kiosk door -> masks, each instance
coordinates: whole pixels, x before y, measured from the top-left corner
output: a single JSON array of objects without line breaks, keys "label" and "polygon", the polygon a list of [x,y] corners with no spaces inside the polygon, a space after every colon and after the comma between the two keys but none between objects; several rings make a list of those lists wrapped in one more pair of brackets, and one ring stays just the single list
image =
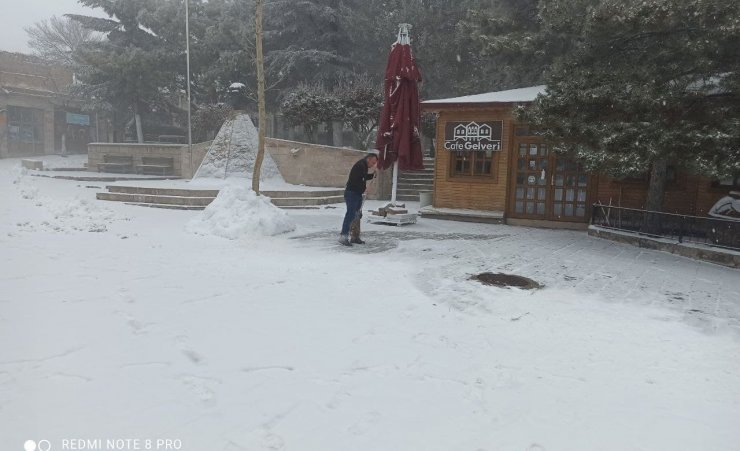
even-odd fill
[{"label": "kiosk door", "polygon": [[588,181],[588,177],[581,165],[569,159],[559,156],[553,155],[554,159],[554,170],[551,179],[551,189],[553,193],[552,212],[552,220],[584,222],[586,219],[586,209]]},{"label": "kiosk door", "polygon": [[519,143],[517,151],[513,216],[520,218],[547,219],[548,187],[550,180],[549,164],[550,157],[548,148],[545,144],[527,143]]},{"label": "kiosk door", "polygon": [[512,197],[512,204],[509,208],[509,216],[517,218],[562,221],[585,222],[587,217],[588,176],[580,165],[569,159],[551,152],[545,143],[521,142],[516,146],[516,166],[514,172],[514,183]]}]

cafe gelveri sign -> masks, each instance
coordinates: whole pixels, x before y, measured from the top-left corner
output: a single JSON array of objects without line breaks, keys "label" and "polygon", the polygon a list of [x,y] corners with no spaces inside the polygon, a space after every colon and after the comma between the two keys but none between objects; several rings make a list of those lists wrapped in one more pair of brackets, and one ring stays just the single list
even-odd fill
[{"label": "cafe gelveri sign", "polygon": [[444,148],[451,151],[484,151],[488,152],[501,150],[502,125],[502,121],[487,121],[483,122],[447,122],[445,126]]}]

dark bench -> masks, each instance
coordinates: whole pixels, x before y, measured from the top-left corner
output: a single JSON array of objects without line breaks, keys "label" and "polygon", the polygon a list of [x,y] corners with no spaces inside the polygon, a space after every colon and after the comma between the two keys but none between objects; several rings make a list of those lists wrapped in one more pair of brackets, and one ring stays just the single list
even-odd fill
[{"label": "dark bench", "polygon": [[142,174],[170,175],[174,172],[173,157],[142,157],[142,164],[136,165],[137,173]]},{"label": "dark bench", "polygon": [[128,173],[133,172],[133,156],[126,156],[104,155],[103,157],[104,163],[98,163],[98,172],[105,172]]}]

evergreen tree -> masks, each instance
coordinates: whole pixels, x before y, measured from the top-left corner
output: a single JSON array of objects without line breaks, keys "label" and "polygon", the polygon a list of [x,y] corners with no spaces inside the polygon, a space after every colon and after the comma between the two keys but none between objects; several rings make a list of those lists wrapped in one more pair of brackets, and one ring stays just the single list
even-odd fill
[{"label": "evergreen tree", "polygon": [[346,1],[336,0],[274,0],[266,3],[265,30],[265,57],[268,72],[271,76],[273,84],[279,83],[280,87],[295,86],[299,83],[327,82],[331,84],[338,76],[351,72],[352,62],[349,56],[352,45],[341,16],[349,11],[344,8]]},{"label": "evergreen tree", "polygon": [[484,90],[491,90],[485,57],[481,57],[467,37],[460,33],[458,27],[460,22],[467,17],[473,7],[482,2],[470,0],[416,0],[400,1],[366,0],[353,3],[353,13],[342,15],[352,43],[351,58],[361,69],[371,74],[383,75],[391,45],[396,41],[399,23],[411,23],[411,42],[416,60],[422,72],[423,82],[420,88],[420,95],[426,99],[457,95]]},{"label": "evergreen tree", "polygon": [[377,124],[382,106],[383,98],[381,83],[374,81],[367,73],[354,76],[342,77],[334,88],[333,92],[338,104],[338,109],[336,118],[351,127],[355,136],[355,146],[361,149],[368,149],[371,145],[370,141],[375,138],[371,132]]},{"label": "evergreen tree", "polygon": [[[237,82],[245,84],[249,98],[256,103],[257,95],[256,71],[254,62],[255,58],[255,33],[254,0],[211,0],[203,5],[202,22],[202,34],[196,35],[198,52],[202,56],[193,70],[197,84],[195,88],[198,93],[196,101],[207,103],[215,103],[223,100],[226,90],[232,83]],[[268,85],[274,75],[267,72],[266,77]]]},{"label": "evergreen tree", "polygon": [[555,150],[573,155],[591,171],[603,171],[616,177],[635,176],[651,170],[647,209],[661,211],[667,165],[714,177],[732,176],[740,171],[740,2],[729,0],[602,0],[577,15],[561,2],[542,2],[540,12],[543,34],[572,35],[571,48],[555,61],[546,78],[548,90],[523,117],[543,130],[546,140],[553,144]]},{"label": "evergreen tree", "polygon": [[319,83],[308,84],[303,82],[295,88],[286,93],[280,107],[284,117],[291,125],[303,125],[306,134],[314,143],[318,142],[318,127],[323,123],[335,120],[340,110],[340,104],[334,93],[327,91],[323,85]]},{"label": "evergreen tree", "polygon": [[102,18],[78,15],[66,15],[88,28],[104,34],[105,39],[85,46],[79,51],[79,59],[83,64],[75,69],[82,84],[75,86],[76,93],[92,102],[96,108],[111,112],[119,132],[119,139],[123,138],[122,130],[126,123],[128,114],[134,114],[138,141],[143,142],[142,114],[166,114],[174,110],[173,93],[162,88],[171,85],[173,57],[159,37],[142,25],[141,18],[154,9],[153,2],[149,0],[128,0],[124,2],[112,0],[79,0],[82,5],[102,9],[110,18]]},{"label": "evergreen tree", "polygon": [[[546,69],[555,57],[562,53],[561,45],[569,41],[542,32],[538,7],[539,0],[498,0],[491,2],[478,2],[477,8],[471,8],[466,16],[458,24],[459,37],[457,41],[461,47],[469,49],[471,62],[484,74],[485,86],[479,84],[477,92],[509,89],[530,86],[542,83]],[[482,3],[489,3],[488,7],[483,7]],[[576,1],[570,4],[577,4],[582,2]]]}]

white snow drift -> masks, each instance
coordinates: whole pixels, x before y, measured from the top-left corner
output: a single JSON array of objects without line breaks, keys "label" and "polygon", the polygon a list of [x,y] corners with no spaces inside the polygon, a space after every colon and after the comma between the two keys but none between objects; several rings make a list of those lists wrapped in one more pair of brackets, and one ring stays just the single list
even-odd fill
[{"label": "white snow drift", "polygon": [[188,229],[192,232],[205,235],[210,234],[233,240],[249,237],[272,236],[293,231],[296,227],[290,217],[282,210],[274,206],[266,196],[257,196],[252,190],[242,186],[226,185],[219,193],[214,201],[202,211],[201,216],[194,219],[188,224]]}]

